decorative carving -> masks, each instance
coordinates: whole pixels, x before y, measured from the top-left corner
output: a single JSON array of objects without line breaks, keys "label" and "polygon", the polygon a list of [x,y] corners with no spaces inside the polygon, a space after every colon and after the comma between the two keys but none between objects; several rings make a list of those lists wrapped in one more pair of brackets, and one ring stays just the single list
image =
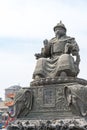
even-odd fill
[{"label": "decorative carving", "polygon": [[74,114],[77,114],[81,116],[87,116],[87,101],[86,103],[87,95],[87,86],[85,86],[78,84],[79,85],[74,85],[66,86],[64,92],[65,90],[65,95],[68,105],[71,109]]},{"label": "decorative carving", "polygon": [[43,120],[44,121],[40,120],[36,121],[38,120],[34,121],[35,120],[31,121],[32,120],[28,121],[29,120],[23,121],[19,121],[12,126],[11,125],[11,124],[8,125],[7,130],[87,130],[87,122],[83,119],[73,119],[69,120],[71,119],[68,119],[64,120],[46,120],[45,121]]},{"label": "decorative carving", "polygon": [[56,89],[56,104],[57,110],[62,111],[60,110],[64,111],[68,110],[68,109],[65,98],[64,97],[64,90],[63,92],[64,89],[63,88],[65,87],[61,86],[57,88]]},{"label": "decorative carving", "polygon": [[42,106],[42,101],[43,97],[42,99],[43,93],[42,88],[38,88],[38,92],[36,100],[37,100],[37,107],[41,108]]},{"label": "decorative carving", "polygon": [[45,78],[37,80],[31,82],[30,85],[31,87],[35,86],[48,85],[56,84],[69,83],[76,83],[84,85],[87,85],[87,80],[81,79],[82,78],[78,78],[74,77],[76,78],[72,77],[64,77],[63,79],[63,75],[61,78],[61,75],[58,79],[57,77],[55,78],[46,78],[45,80]]},{"label": "decorative carving", "polygon": [[23,89],[19,90],[19,91],[16,95],[14,101],[14,113],[12,116],[8,111],[9,116],[13,118],[13,117],[17,117],[18,118],[23,116],[24,117],[29,113],[32,108],[32,102],[33,104],[32,99],[32,94],[31,90],[27,89],[28,90],[24,89]]},{"label": "decorative carving", "polygon": [[43,89],[43,106],[45,107],[49,107],[47,108],[51,107],[55,107],[55,90],[52,88],[45,88],[47,89]]}]

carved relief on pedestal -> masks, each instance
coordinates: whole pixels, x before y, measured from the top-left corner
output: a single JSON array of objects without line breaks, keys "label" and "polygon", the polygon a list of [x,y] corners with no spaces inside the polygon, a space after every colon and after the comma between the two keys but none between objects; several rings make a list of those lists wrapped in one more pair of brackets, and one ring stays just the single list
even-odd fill
[{"label": "carved relief on pedestal", "polygon": [[37,106],[40,110],[42,106],[42,88],[38,88],[37,91],[37,97],[35,97],[36,99]]},{"label": "carved relief on pedestal", "polygon": [[61,110],[66,111],[68,110],[68,108],[64,95],[64,87],[62,86],[58,86],[60,87],[56,88],[56,109],[59,111],[63,111]]},{"label": "carved relief on pedestal", "polygon": [[55,107],[55,88],[46,88],[44,89],[43,90],[43,107]]},{"label": "carved relief on pedestal", "polygon": [[37,89],[37,91],[38,91],[36,99],[37,107],[40,109],[44,109],[45,106],[46,108],[49,107],[55,107],[55,88],[45,87],[41,88],[43,87]]}]

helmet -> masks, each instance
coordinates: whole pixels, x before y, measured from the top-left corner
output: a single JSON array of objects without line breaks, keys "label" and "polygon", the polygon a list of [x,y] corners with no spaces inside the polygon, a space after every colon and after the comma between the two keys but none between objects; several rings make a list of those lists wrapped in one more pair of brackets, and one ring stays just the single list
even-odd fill
[{"label": "helmet", "polygon": [[66,27],[65,26],[62,22],[61,20],[56,26],[55,25],[53,29],[55,32],[55,29],[60,27],[64,29],[65,29],[66,32]]}]

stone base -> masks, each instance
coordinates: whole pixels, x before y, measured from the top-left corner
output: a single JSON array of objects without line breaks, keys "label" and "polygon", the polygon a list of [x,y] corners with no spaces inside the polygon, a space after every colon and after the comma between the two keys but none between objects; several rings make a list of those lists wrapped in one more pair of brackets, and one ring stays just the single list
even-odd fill
[{"label": "stone base", "polygon": [[20,115],[20,117],[18,118],[12,123],[8,125],[7,130],[87,130],[87,121],[86,119],[81,117],[77,112],[75,113],[72,112],[68,105],[64,95],[64,88],[67,86],[71,86],[75,85],[76,86],[80,85],[84,86],[87,85],[87,81],[83,79],[68,77],[64,78],[59,77],[61,78],[49,79],[51,78],[46,79],[42,79],[35,81],[31,82],[31,84],[30,88],[22,88],[25,89],[29,89],[32,91],[33,95],[33,103],[31,111],[25,116]]},{"label": "stone base", "polygon": [[40,78],[42,79],[32,81],[30,84],[31,87],[45,85],[49,85],[56,84],[69,83],[75,83],[75,82],[83,85],[87,85],[87,80],[75,77],[63,77],[59,76],[61,77],[49,78],[44,79],[46,78]]},{"label": "stone base", "polygon": [[[65,86],[69,86],[74,85],[78,86],[80,84],[84,86],[87,85],[87,80],[82,79],[78,78],[69,77],[63,78],[65,77],[60,77],[58,78],[52,78],[42,79],[31,82],[31,84],[30,88],[32,89],[34,97],[33,106],[32,110],[30,112],[27,116],[26,118],[30,118],[30,120],[34,119],[37,120],[41,119],[42,120],[46,120],[44,119],[50,120],[54,119],[55,116],[55,119],[60,119],[73,117],[74,116],[72,112],[69,108],[64,95],[64,90]],[[78,113],[75,113],[75,117],[77,115],[78,117]]]},{"label": "stone base", "polygon": [[67,119],[55,120],[56,119],[52,120],[16,120],[12,125],[10,124],[8,125],[7,130],[87,130],[87,121],[85,119],[81,118],[75,118],[71,119]]}]

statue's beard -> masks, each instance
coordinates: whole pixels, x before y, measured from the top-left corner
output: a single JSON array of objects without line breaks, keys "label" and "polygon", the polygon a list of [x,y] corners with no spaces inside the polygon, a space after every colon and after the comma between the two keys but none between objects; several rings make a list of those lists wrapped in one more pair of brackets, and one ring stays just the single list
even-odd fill
[{"label": "statue's beard", "polygon": [[56,36],[58,38],[60,38],[66,34],[64,31],[59,31],[61,30],[57,31]]}]

